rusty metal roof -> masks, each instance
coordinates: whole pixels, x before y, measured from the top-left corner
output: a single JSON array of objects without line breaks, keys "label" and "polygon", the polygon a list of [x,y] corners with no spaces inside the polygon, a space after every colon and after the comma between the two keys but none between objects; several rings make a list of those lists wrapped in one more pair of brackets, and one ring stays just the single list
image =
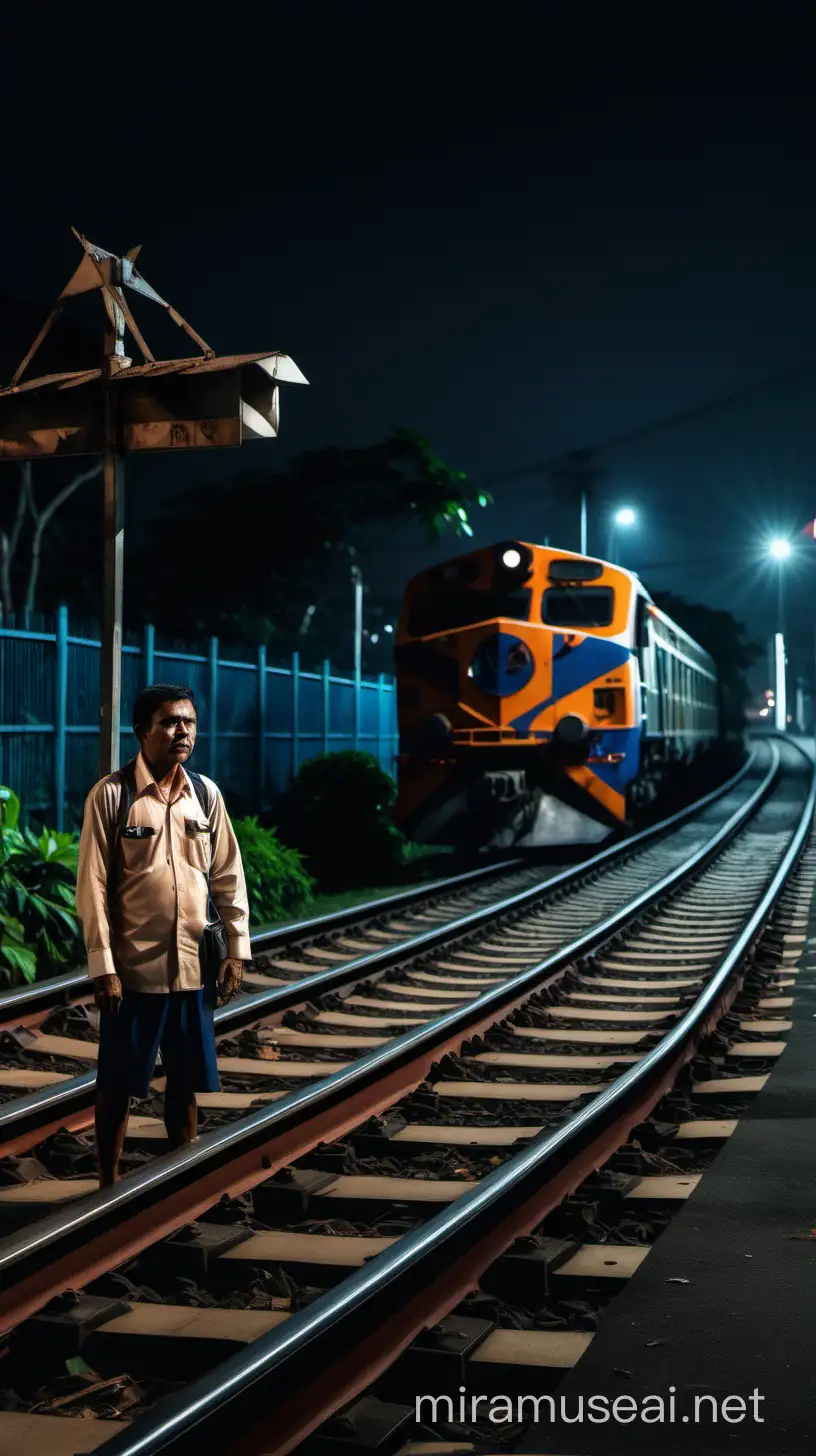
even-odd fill
[{"label": "rusty metal roof", "polygon": [[66,372],[46,375],[14,385],[0,388],[0,396],[18,394],[36,389],[54,385],[61,389],[101,377],[101,369],[86,370]]},{"label": "rusty metal roof", "polygon": [[[283,353],[259,353],[225,356],[198,356],[127,366],[112,376],[112,383],[118,386],[126,385],[129,379],[147,379],[173,373],[192,374],[216,372],[256,363],[272,380],[290,383],[307,383],[306,378],[291,358]],[[0,388],[0,396],[15,394],[51,386],[61,389],[71,388],[101,379],[102,369],[85,370],[40,376],[16,385]]]}]

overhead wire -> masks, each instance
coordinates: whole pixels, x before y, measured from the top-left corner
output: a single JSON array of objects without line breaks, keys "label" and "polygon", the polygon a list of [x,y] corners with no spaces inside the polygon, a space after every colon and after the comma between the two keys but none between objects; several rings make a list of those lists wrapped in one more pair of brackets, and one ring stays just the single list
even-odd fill
[{"label": "overhead wire", "polygon": [[692,421],[775,386],[789,382],[798,377],[805,378],[816,370],[816,360],[807,360],[724,394],[601,440],[589,447],[585,446],[560,451],[534,462],[493,473],[472,483],[474,488],[489,489],[495,485],[503,484],[564,465],[575,455],[594,456]]}]

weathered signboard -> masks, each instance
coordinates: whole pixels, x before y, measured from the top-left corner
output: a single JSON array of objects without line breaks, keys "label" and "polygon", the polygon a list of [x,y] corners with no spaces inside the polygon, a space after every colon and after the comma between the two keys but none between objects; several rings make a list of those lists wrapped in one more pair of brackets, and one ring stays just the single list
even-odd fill
[{"label": "weathered signboard", "polygon": [[[109,381],[115,402],[115,447],[119,453],[177,449],[237,447],[246,440],[276,437],[279,423],[278,381],[305,382],[300,371],[288,356],[251,354],[244,356],[185,359],[120,369]],[[105,393],[107,386],[102,369],[69,375],[47,376],[0,391],[0,458],[21,460],[70,455],[101,453],[105,447]]]}]

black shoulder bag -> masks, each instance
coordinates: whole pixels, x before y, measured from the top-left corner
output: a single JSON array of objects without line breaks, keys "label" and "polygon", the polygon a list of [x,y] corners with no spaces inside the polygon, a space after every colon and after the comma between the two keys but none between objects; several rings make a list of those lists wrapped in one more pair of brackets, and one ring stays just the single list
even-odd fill
[{"label": "black shoulder bag", "polygon": [[[199,949],[202,985],[209,989],[216,986],[221,963],[229,956],[227,931],[210,898],[208,873],[208,890],[207,919]],[[118,843],[127,832],[127,823],[132,803],[136,793],[135,758],[112,776],[121,786],[114,840],[111,853],[108,886],[109,903],[113,900],[118,878],[119,860]],[[188,770],[187,773],[201,808],[209,822],[211,810],[208,793],[201,775]],[[210,829],[211,861],[214,848],[214,833]]]},{"label": "black shoulder bag", "polygon": [[[212,988],[216,986],[221,963],[229,957],[229,951],[227,930],[210,897],[208,872],[208,896],[207,919],[199,949],[202,983],[205,987]],[[188,776],[193,786],[197,798],[209,822],[211,810],[204,782],[200,775],[188,770]],[[211,845],[210,859],[211,863],[215,842],[214,833],[211,827],[210,835]]]}]

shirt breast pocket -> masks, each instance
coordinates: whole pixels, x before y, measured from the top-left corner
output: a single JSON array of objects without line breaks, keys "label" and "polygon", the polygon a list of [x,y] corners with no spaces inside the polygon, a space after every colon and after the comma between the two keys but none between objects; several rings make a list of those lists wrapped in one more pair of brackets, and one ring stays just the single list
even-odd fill
[{"label": "shirt breast pocket", "polygon": [[121,833],[120,842],[122,859],[125,870],[131,873],[137,873],[151,870],[156,843],[155,830],[148,826],[127,826]]},{"label": "shirt breast pocket", "polygon": [[205,820],[186,819],[184,840],[186,855],[189,863],[203,873],[208,875],[211,859],[211,833],[209,823]]}]

